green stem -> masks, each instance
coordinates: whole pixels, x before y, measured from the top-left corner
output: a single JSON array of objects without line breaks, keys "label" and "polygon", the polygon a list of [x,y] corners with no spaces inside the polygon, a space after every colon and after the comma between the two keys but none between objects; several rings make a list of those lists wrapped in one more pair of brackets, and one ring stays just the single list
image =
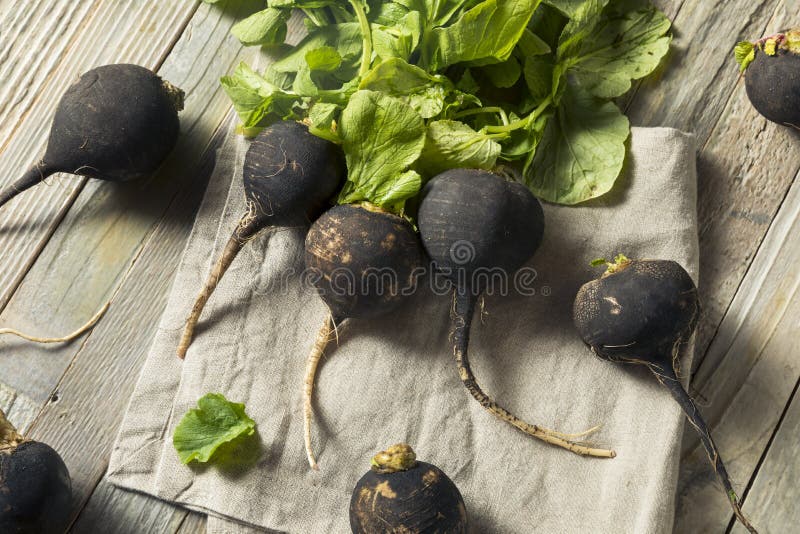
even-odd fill
[{"label": "green stem", "polygon": [[350,3],[359,22],[363,40],[363,46],[361,64],[359,71],[359,77],[363,77],[369,70],[371,62],[372,48],[372,40],[370,24],[363,6],[359,0],[349,0]]},{"label": "green stem", "polygon": [[536,109],[527,116],[516,120],[502,126],[488,126],[483,129],[488,133],[508,133],[521,128],[527,127],[531,124],[553,104],[552,96],[548,96]]},{"label": "green stem", "polygon": [[475,108],[471,109],[462,111],[453,115],[453,119],[457,119],[469,116],[486,113],[495,113],[499,114],[504,125],[508,125],[509,123],[508,117],[504,110],[500,107],[491,107]]}]

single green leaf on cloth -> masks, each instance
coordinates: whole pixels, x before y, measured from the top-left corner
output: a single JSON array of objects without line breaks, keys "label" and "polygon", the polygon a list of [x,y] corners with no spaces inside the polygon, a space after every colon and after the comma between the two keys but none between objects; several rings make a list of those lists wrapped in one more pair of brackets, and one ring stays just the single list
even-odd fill
[{"label": "single green leaf on cloth", "polygon": [[287,33],[287,27],[286,22],[290,15],[289,11],[272,8],[268,8],[252,15],[244,19],[237,23],[232,27],[231,32],[240,42],[246,46],[276,44],[283,43]]},{"label": "single green leaf on cloth", "polygon": [[182,462],[186,464],[194,460],[204,463],[209,461],[220,446],[241,437],[252,435],[255,431],[255,423],[245,412],[244,404],[230,402],[220,393],[209,393],[198,400],[198,408],[189,410],[174,429],[173,444]]},{"label": "single green leaf on cloth", "polygon": [[419,158],[425,142],[425,127],[422,117],[410,106],[401,100],[381,92],[360,90],[352,96],[342,114],[339,129],[347,162],[348,174],[347,181],[338,198],[339,204],[345,204],[366,201],[385,208],[401,209],[403,200],[416,196],[422,183],[406,172]]},{"label": "single green leaf on cloth", "polygon": [[560,62],[568,62],[570,73],[581,86],[596,96],[603,98],[615,98],[627,92],[631,87],[631,81],[639,79],[654,71],[668,51],[671,39],[667,33],[671,26],[670,19],[648,2],[637,0],[621,0],[613,3],[604,11],[600,21],[595,25],[590,37],[579,43],[572,56],[559,58]]},{"label": "single green leaf on cloth", "polygon": [[736,44],[734,51],[736,60],[740,67],[740,72],[744,72],[752,61],[755,59],[755,45],[751,42],[743,41]]},{"label": "single green leaf on cloth", "polygon": [[511,54],[541,0],[485,0],[465,12],[451,25],[444,27],[437,27],[427,32],[421,45],[421,65],[428,70],[437,71],[454,64],[465,62],[481,65],[505,61]]},{"label": "single green leaf on cloth", "polygon": [[552,118],[548,121],[534,154],[526,163],[524,174],[528,186],[537,197],[553,203],[572,205],[597,197],[609,191],[622,170],[626,151],[626,141],[630,132],[629,122],[613,102],[604,102],[572,85],[568,85],[560,105]]},{"label": "single green leaf on cloth", "polygon": [[488,135],[474,130],[469,126],[459,121],[447,120],[429,122],[427,130],[424,148],[419,161],[419,167],[427,174],[432,176],[451,168],[469,168],[492,169],[495,165],[501,150],[500,144]]}]

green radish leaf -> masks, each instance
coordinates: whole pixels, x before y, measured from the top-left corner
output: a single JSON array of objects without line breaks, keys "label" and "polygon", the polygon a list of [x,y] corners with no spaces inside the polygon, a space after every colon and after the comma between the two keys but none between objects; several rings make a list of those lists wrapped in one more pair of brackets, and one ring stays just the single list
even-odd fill
[{"label": "green radish leaf", "polygon": [[555,8],[568,17],[572,18],[576,16],[578,10],[585,1],[586,0],[544,0],[544,3]]},{"label": "green radish leaf", "polygon": [[268,8],[252,15],[244,19],[237,23],[232,27],[231,32],[240,42],[246,46],[276,44],[283,43],[287,33],[287,27],[286,22],[290,15],[289,11],[281,10],[272,8]]},{"label": "green radish leaf", "polygon": [[308,119],[313,127],[320,129],[330,129],[334,120],[339,107],[335,104],[322,102],[317,102],[310,108],[308,115]]},{"label": "green radish leaf", "polygon": [[305,56],[310,52],[325,47],[333,47],[342,58],[352,58],[355,63],[360,58],[362,47],[362,38],[359,23],[342,23],[316,28],[312,31],[285,56],[273,64],[272,68],[277,72],[296,72],[308,67]]},{"label": "green radish leaf", "polygon": [[631,87],[631,80],[639,79],[654,71],[668,51],[671,39],[667,33],[671,25],[667,17],[648,2],[644,6],[640,0],[623,0],[614,3],[606,9],[600,21],[594,26],[590,38],[585,39],[578,45],[574,56],[560,58],[560,63],[568,63],[570,75],[584,88],[596,96],[603,98],[615,98],[627,92]]},{"label": "green radish leaf", "polygon": [[547,42],[528,29],[526,28],[523,32],[518,44],[522,57],[525,58],[532,56],[536,56],[550,53],[552,49]]},{"label": "green radish leaf", "polygon": [[310,71],[317,71],[330,72],[339,68],[342,63],[342,57],[335,48],[328,46],[324,46],[317,49],[307,51],[305,58]]},{"label": "green radish leaf", "polygon": [[450,168],[469,168],[492,169],[495,165],[501,150],[500,145],[493,139],[484,133],[478,132],[462,122],[450,120],[442,120],[429,122],[426,134],[425,144],[419,162],[419,167],[427,174],[432,176]]},{"label": "green radish leaf", "polygon": [[399,58],[392,58],[377,65],[365,75],[359,86],[360,89],[379,91],[401,99],[419,113],[423,119],[431,118],[440,114],[444,108],[446,99],[453,89],[451,82],[446,77],[439,75],[431,75],[418,67],[411,65]]},{"label": "green radish leaf", "polygon": [[541,0],[485,0],[465,12],[451,25],[444,27],[436,27],[427,32],[421,47],[422,58],[421,65],[428,70],[437,71],[454,64],[465,62],[481,65],[505,61],[511,54]]},{"label": "green radish leaf", "polygon": [[747,41],[743,41],[736,44],[734,51],[736,60],[740,67],[740,72],[744,72],[755,58],[756,48],[753,43]]},{"label": "green radish leaf", "polygon": [[234,108],[242,121],[244,128],[248,128],[265,126],[270,122],[293,116],[293,109],[302,99],[297,95],[282,90],[269,82],[249,67],[246,63],[241,62],[231,76],[222,77],[220,81],[223,88],[233,102]]},{"label": "green radish leaf", "polygon": [[542,101],[552,94],[553,87],[554,65],[552,56],[548,55],[542,56],[534,56],[526,58],[524,69],[524,77],[528,88],[533,98],[536,102]]},{"label": "green radish leaf", "polygon": [[574,86],[569,85],[554,115],[548,122],[532,158],[528,159],[524,171],[526,181],[532,192],[538,197],[549,202],[572,205],[597,197],[609,191],[621,172],[626,152],[625,143],[630,133],[629,122],[614,103],[601,101]]},{"label": "green radish leaf", "polygon": [[425,142],[425,128],[422,117],[412,108],[400,99],[376,91],[360,90],[352,96],[342,114],[339,129],[347,162],[348,174],[347,181],[338,198],[339,204],[345,204],[366,201],[388,209],[402,209],[402,201],[417,194],[421,183],[407,172],[420,156]]},{"label": "green radish leaf", "polygon": [[413,11],[406,14],[390,26],[372,24],[372,39],[373,49],[378,58],[385,60],[392,58],[408,59],[419,44],[423,28],[420,12]]},{"label": "green radish leaf", "polygon": [[220,446],[224,444],[245,436],[249,436],[255,433],[255,423],[245,412],[244,404],[230,402],[220,393],[209,393],[198,400],[198,408],[189,410],[175,428],[173,439],[173,445],[183,463],[187,464],[193,460],[204,463],[209,461]]},{"label": "green radish leaf", "polygon": [[522,70],[517,59],[513,56],[501,63],[490,64],[479,68],[487,77],[495,87],[502,88],[508,88],[513,86],[521,76]]}]

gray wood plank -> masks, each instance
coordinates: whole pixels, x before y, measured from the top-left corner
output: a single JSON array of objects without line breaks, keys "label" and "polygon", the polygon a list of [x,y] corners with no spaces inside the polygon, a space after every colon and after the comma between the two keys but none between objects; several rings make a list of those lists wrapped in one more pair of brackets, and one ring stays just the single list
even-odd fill
[{"label": "gray wood plank", "polygon": [[[197,14],[160,73],[188,92],[186,108],[181,114],[182,135],[174,152],[156,176],[144,183],[114,184],[91,180],[43,251],[35,266],[20,285],[0,316],[0,324],[47,336],[73,331],[95,313],[111,296],[181,185],[193,179],[194,167],[211,134],[229,108],[229,102],[219,86],[218,75],[229,70],[240,48],[225,31],[236,17],[229,13],[205,5]],[[0,338],[0,374],[6,384],[38,401],[44,401],[82,343],[80,339],[68,345],[40,346],[7,336]],[[248,13],[252,4],[239,2],[231,8]]]},{"label": "gray wood plank", "polygon": [[[797,342],[797,319],[800,315],[800,242],[797,238],[800,227],[800,176],[798,176],[773,223],[722,324],[701,371],[706,378],[700,391],[704,401],[701,409],[711,424],[713,433],[736,489],[741,494],[751,479],[800,377],[800,347]],[[675,528],[677,532],[723,532],[732,517],[724,494],[703,451],[697,444],[691,429],[686,429],[686,440],[690,444],[682,459]]]},{"label": "gray wood plank", "polygon": [[770,155],[794,143],[789,132],[768,124],[754,112],[746,99],[732,51],[734,44],[741,39],[757,37],[790,23],[795,14],[786,3],[766,0],[755,1],[687,0],[681,5],[674,23],[675,37],[668,61],[659,75],[647,79],[641,86],[628,111],[633,124],[645,126],[669,126],[696,133],[698,141],[698,209],[701,259],[700,264],[700,293],[704,306],[704,314],[698,329],[694,368],[699,365],[750,263],[800,164],[796,150],[790,150],[777,159]]},{"label": "gray wood plank", "polygon": [[40,405],[29,398],[0,383],[0,410],[3,410],[7,418],[16,428],[21,433],[25,435],[30,425],[34,420],[40,409]]},{"label": "gray wood plank", "polygon": [[[800,522],[800,508],[797,504],[798,492],[798,480],[800,480],[800,463],[797,459],[800,454],[800,398],[796,387],[794,396],[783,421],[746,497],[744,511],[762,531],[768,533],[789,532],[795,529]],[[745,534],[747,531],[735,525],[731,532],[735,534]]]},{"label": "gray wood plank", "polygon": [[[79,74],[94,66],[111,62],[133,62],[153,68],[159,65],[163,56],[180,34],[187,19],[196,8],[196,2],[144,0],[100,0],[76,2],[72,0],[38,0],[15,3],[2,11],[4,17],[0,22],[4,38],[0,42],[0,172],[0,186],[4,186],[17,178],[40,157],[46,144],[46,136],[55,107],[61,94]],[[0,273],[0,310],[4,306],[83,185],[84,179],[55,175],[47,183],[25,193],[0,210]]]},{"label": "gray wood plank", "polygon": [[[65,459],[73,478],[73,508],[76,516],[97,486],[107,466],[110,449],[162,311],[174,272],[213,163],[217,139],[213,135],[229,115],[230,103],[218,84],[219,73],[228,72],[242,57],[240,44],[228,33],[233,23],[251,10],[253,3],[233,2],[226,12],[205,4],[200,7],[158,73],[182,86],[188,92],[187,107],[182,116],[183,133],[175,152],[153,180],[139,189],[110,192],[107,184],[91,183],[26,277],[4,315],[25,329],[37,320],[36,313],[13,301],[28,295],[46,291],[54,303],[77,296],[89,309],[104,302],[119,284],[123,284],[105,318],[80,344],[56,348],[47,355],[47,364],[70,368],[57,385],[58,402],[48,402],[31,428],[31,436],[51,444]],[[134,494],[130,500],[139,502],[132,509],[150,506],[146,498]],[[119,216],[120,206],[133,208],[141,206]],[[86,272],[103,277],[100,283]],[[48,318],[57,310],[47,309]],[[34,369],[29,361],[23,369]]]},{"label": "gray wood plank", "polygon": [[70,531],[74,533],[94,534],[101,531],[117,534],[159,534],[179,531],[191,512],[143,494],[118,489],[105,480],[101,480],[94,492],[91,499],[83,509]]}]

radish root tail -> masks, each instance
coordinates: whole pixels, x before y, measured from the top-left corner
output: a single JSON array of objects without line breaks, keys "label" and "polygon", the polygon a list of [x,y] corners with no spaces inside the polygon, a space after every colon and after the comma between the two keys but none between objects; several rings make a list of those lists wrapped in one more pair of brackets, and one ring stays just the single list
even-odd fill
[{"label": "radish root tail", "polygon": [[0,329],[0,335],[13,335],[31,342],[43,344],[66,343],[71,342],[93,328],[100,320],[110,307],[111,301],[107,301],[103,306],[88,322],[72,333],[62,337],[50,338],[38,337],[26,334],[17,330],[8,328]]},{"label": "radish root tail", "polygon": [[492,414],[523,432],[552,445],[558,446],[580,455],[604,458],[612,458],[617,455],[613,450],[599,449],[571,440],[572,437],[580,437],[593,433],[598,427],[590,429],[580,434],[571,435],[558,432],[536,425],[527,423],[500,406],[485,393],[478,384],[471,369],[468,357],[468,343],[472,316],[474,312],[476,298],[464,290],[457,289],[454,294],[454,306],[452,312],[452,338],[455,361],[463,384],[479,404]]},{"label": "radish root tail", "polygon": [[319,332],[314,345],[307,359],[306,372],[304,383],[304,434],[305,448],[309,465],[314,470],[319,470],[313,451],[311,435],[313,414],[312,399],[314,384],[319,363],[330,341],[337,335],[336,330],[336,324],[330,314],[325,320]]},{"label": "radish root tail", "polygon": [[177,349],[177,354],[180,359],[184,359],[194,336],[194,332],[204,308],[222,278],[247,241],[258,232],[257,219],[250,219],[247,223],[238,225],[214,267],[197,297],[190,314],[186,321],[183,333]]},{"label": "radish root tail", "polygon": [[29,189],[43,181],[53,172],[45,166],[43,162],[39,162],[33,166],[19,179],[9,185],[0,192],[0,208],[19,194]]},{"label": "radish root tail", "polygon": [[647,365],[661,384],[667,388],[684,412],[688,420],[697,431],[711,463],[725,491],[735,516],[750,533],[757,534],[756,530],[743,514],[740,501],[732,486],[730,479],[711,434],[694,401],[681,384],[673,370],[651,364]]}]

